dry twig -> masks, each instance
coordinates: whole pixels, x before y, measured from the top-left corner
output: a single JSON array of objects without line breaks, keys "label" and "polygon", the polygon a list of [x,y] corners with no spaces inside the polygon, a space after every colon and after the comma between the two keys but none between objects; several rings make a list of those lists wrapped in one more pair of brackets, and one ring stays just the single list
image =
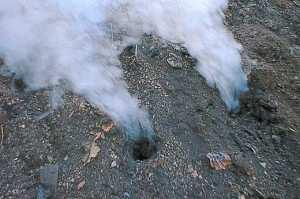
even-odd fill
[{"label": "dry twig", "polygon": [[4,130],[2,125],[1,127],[1,146],[3,144],[4,136]]}]

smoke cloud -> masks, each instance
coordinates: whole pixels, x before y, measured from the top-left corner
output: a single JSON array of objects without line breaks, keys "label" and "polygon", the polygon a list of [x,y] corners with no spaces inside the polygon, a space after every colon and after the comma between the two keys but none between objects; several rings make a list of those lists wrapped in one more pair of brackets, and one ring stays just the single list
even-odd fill
[{"label": "smoke cloud", "polygon": [[[198,59],[197,69],[206,79],[209,85],[217,87],[223,100],[229,109],[237,108],[239,93],[247,89],[246,78],[241,68],[240,55],[241,46],[234,40],[232,35],[227,31],[223,23],[223,12],[227,5],[227,0],[84,0],[12,0],[0,2],[0,57],[4,57],[7,68],[7,72],[23,79],[28,86],[34,90],[44,88],[55,87],[63,83],[75,93],[85,96],[88,101],[103,110],[108,114],[133,137],[138,136],[142,126],[148,134],[152,133],[151,123],[146,112],[140,108],[137,99],[128,93],[126,84],[122,79],[122,73],[118,56],[126,46],[134,44],[145,33],[154,34],[172,42],[180,43],[187,48],[192,56]],[[120,35],[120,39],[114,39],[114,35]]]}]

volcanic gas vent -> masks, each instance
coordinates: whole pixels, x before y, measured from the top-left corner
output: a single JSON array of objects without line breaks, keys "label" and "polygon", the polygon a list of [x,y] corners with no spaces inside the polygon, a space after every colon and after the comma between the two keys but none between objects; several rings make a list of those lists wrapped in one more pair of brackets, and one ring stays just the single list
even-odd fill
[{"label": "volcanic gas vent", "polygon": [[131,149],[131,153],[134,160],[139,161],[143,161],[148,159],[152,157],[156,154],[157,150],[157,142],[153,139],[145,137],[143,137],[136,140],[132,141]]}]

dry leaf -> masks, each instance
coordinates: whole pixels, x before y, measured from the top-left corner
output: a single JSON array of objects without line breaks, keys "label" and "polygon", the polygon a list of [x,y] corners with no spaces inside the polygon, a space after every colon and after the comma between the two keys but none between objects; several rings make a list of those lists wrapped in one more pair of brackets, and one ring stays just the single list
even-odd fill
[{"label": "dry leaf", "polygon": [[99,152],[100,152],[100,149],[96,142],[97,141],[105,136],[104,134],[109,132],[114,126],[114,124],[113,122],[109,122],[102,125],[102,131],[98,133],[95,134],[95,137],[91,144],[90,144],[89,148],[89,152],[83,159],[84,164],[87,164],[91,162],[92,160],[93,159],[97,157]]},{"label": "dry leaf", "polygon": [[211,167],[215,169],[216,170],[224,170],[228,168],[232,163],[232,161],[230,157],[227,153],[219,152],[217,153],[209,153],[207,154],[207,158],[209,159]]},{"label": "dry leaf", "polygon": [[94,142],[98,141],[101,137],[101,139],[105,137],[104,136],[103,132],[98,132],[100,133],[96,133],[96,137],[94,138]]},{"label": "dry leaf", "polygon": [[90,163],[93,159],[97,157],[99,152],[100,152],[100,147],[93,141],[90,146],[89,149],[89,153],[84,157],[83,162],[86,164]]},{"label": "dry leaf", "polygon": [[98,141],[99,139],[103,139],[105,137],[105,133],[106,133],[110,132],[113,127],[114,127],[114,123],[113,122],[110,122],[103,124],[101,128],[101,132],[96,133],[95,135],[94,142]]},{"label": "dry leaf", "polygon": [[89,154],[90,158],[94,158],[97,157],[97,156],[100,151],[100,149],[98,145],[94,142],[92,142],[90,150],[90,156]]},{"label": "dry leaf", "polygon": [[81,181],[77,186],[77,190],[81,190],[84,186],[86,182],[85,181],[85,180]]},{"label": "dry leaf", "polygon": [[110,130],[114,127],[114,123],[113,122],[110,122],[106,123],[102,125],[102,129],[104,133],[108,133],[110,131],[112,131]]}]

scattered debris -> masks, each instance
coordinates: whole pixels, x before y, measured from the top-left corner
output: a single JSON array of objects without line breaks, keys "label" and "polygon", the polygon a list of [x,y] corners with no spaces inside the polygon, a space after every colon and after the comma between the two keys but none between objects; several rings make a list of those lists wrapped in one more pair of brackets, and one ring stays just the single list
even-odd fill
[{"label": "scattered debris", "polygon": [[87,181],[83,180],[80,182],[79,183],[77,186],[77,189],[78,191],[82,189],[86,183],[86,182]]},{"label": "scattered debris", "polygon": [[58,165],[45,165],[47,166],[43,166],[40,170],[40,179],[39,177],[40,183],[37,190],[37,198],[40,199],[56,198],[57,189],[58,171]]},{"label": "scattered debris", "polygon": [[230,157],[227,153],[222,152],[218,152],[216,153],[209,153],[207,154],[207,158],[208,158],[210,162],[210,166],[216,170],[224,170],[228,168],[232,163],[232,161]]}]

